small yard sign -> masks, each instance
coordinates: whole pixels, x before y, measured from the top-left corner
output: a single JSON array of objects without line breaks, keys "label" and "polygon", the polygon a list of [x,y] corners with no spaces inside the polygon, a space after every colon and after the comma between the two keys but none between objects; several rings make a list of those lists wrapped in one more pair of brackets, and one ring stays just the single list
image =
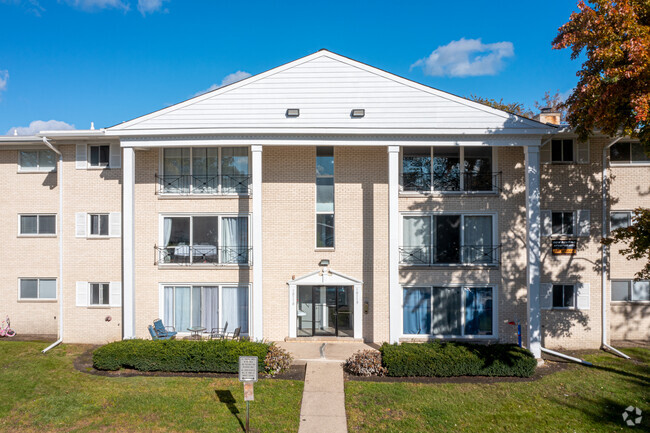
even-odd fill
[{"label": "small yard sign", "polygon": [[575,255],[577,248],[577,240],[573,239],[567,239],[563,240],[552,240],[552,251],[553,255]]},{"label": "small yard sign", "polygon": [[242,382],[258,382],[258,356],[239,356],[239,380]]}]

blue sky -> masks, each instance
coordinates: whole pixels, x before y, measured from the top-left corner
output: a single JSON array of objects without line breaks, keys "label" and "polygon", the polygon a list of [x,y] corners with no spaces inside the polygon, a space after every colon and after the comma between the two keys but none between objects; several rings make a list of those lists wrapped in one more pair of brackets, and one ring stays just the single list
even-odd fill
[{"label": "blue sky", "polygon": [[[551,40],[576,7],[576,1],[550,0],[546,2],[484,1],[293,1],[123,0],[0,0],[0,134],[12,133],[15,126],[24,135],[37,126],[88,129],[92,120],[96,127],[106,127],[164,107],[231,80],[259,73],[324,48],[382,69],[461,96],[478,95],[531,106],[548,90],[568,93],[576,83],[580,61],[570,61],[570,52],[551,50]],[[31,123],[54,121],[66,123]]]}]

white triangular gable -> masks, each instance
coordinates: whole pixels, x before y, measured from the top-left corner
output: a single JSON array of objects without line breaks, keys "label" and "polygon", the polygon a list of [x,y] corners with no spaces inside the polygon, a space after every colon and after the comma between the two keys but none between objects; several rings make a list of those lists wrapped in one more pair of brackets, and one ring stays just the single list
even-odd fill
[{"label": "white triangular gable", "polygon": [[323,270],[313,272],[293,280],[286,282],[290,285],[320,285],[341,286],[345,286],[362,284],[362,281],[350,277],[327,268],[327,272],[323,272]]},{"label": "white triangular gable", "polygon": [[[492,108],[403,78],[325,50],[321,51],[268,71],[164,109],[109,128],[117,133],[122,132],[164,133],[168,131],[244,131],[265,133],[289,129],[305,131],[327,128],[334,130],[402,131],[406,133],[428,131],[458,131],[464,134],[494,132],[530,133],[545,134],[552,128],[541,123]],[[352,118],[352,109],[365,109],[365,117]],[[301,110],[299,117],[288,117],[286,113],[291,107]]]}]

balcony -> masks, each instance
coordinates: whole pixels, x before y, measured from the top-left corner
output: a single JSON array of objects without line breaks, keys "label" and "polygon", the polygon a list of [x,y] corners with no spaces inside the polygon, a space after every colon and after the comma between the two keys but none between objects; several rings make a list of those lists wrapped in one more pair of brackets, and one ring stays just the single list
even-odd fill
[{"label": "balcony", "polygon": [[495,266],[500,264],[499,254],[501,245],[466,245],[459,247],[435,247],[431,246],[399,247],[399,259],[401,265],[416,266],[423,266],[482,265]]},{"label": "balcony", "polygon": [[156,175],[157,194],[162,195],[249,195],[251,191],[251,175]]},{"label": "balcony", "polygon": [[211,245],[180,245],[166,247],[154,246],[156,254],[156,265],[248,265],[252,265],[252,248],[248,247],[219,247]]},{"label": "balcony", "polygon": [[435,173],[433,174],[420,171],[416,171],[401,174],[401,184],[403,192],[436,193],[496,193],[500,190],[501,178],[502,172],[487,173],[479,172],[447,172],[439,174]]}]

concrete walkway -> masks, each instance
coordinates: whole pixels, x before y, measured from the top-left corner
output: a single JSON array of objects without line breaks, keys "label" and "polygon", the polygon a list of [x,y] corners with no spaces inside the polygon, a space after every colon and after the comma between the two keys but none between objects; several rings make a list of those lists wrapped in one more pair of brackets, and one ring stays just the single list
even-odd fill
[{"label": "concrete walkway", "polygon": [[354,342],[277,342],[278,345],[293,354],[295,364],[306,363],[306,372],[300,418],[299,433],[347,433],[347,424],[342,363],[354,353],[360,350],[372,349],[372,347],[362,343]]}]

